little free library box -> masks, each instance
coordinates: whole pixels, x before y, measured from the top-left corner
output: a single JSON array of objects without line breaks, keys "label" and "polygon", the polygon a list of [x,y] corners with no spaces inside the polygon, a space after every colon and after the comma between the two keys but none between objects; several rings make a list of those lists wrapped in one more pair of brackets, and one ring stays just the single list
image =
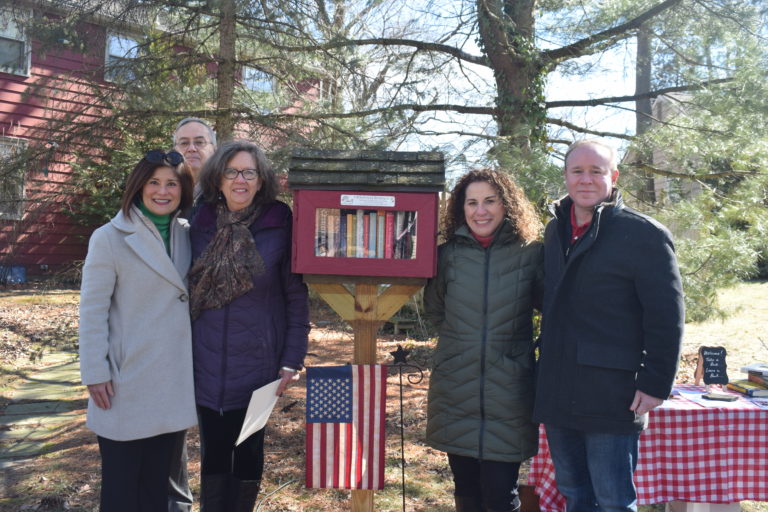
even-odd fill
[{"label": "little free library box", "polygon": [[[293,214],[292,271],[303,274],[304,279],[354,330],[354,364],[375,364],[377,359],[376,343],[378,328],[389,318],[436,273],[438,210],[438,195],[444,188],[444,159],[440,152],[399,152],[295,149],[292,153],[287,180],[293,192]],[[352,512],[372,512],[374,508],[373,489],[354,489],[351,498]]]},{"label": "little free library box", "polygon": [[297,273],[355,276],[429,278],[435,276],[439,193],[443,191],[445,182],[443,154],[436,152],[402,152],[359,150],[324,150],[296,149],[292,153],[287,180],[294,197],[294,216],[292,258],[293,271]]}]

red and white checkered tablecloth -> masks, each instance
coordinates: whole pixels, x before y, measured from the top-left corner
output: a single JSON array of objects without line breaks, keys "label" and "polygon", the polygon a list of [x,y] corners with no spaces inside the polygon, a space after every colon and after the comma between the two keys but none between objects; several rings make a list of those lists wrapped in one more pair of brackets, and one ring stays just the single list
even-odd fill
[{"label": "red and white checkered tablecloth", "polygon": [[[668,502],[674,500],[709,503],[729,503],[744,500],[768,501],[768,409],[761,409],[740,398],[741,405],[735,408],[705,407],[687,400],[672,407],[661,406],[650,413],[648,429],[641,434],[635,483],[638,489],[638,504],[643,505]],[[543,426],[539,430],[539,453],[532,461],[527,483],[534,485],[543,512],[561,512],[565,510],[565,500],[556,489],[554,471]],[[703,391],[703,386],[681,385],[677,389]]]}]

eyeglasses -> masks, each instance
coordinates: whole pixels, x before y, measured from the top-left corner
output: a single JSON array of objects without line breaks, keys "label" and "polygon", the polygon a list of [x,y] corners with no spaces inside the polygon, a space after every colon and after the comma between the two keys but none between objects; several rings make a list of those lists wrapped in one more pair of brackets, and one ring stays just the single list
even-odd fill
[{"label": "eyeglasses", "polygon": [[210,143],[206,140],[201,138],[189,141],[191,140],[183,140],[176,143],[176,146],[184,150],[188,149],[191,145],[198,149],[203,149]]},{"label": "eyeglasses", "polygon": [[232,168],[225,168],[223,172],[223,177],[229,180],[234,180],[240,173],[244,179],[250,181],[258,178],[258,173],[257,169],[247,169],[239,170]]},{"label": "eyeglasses", "polygon": [[156,150],[151,150],[146,153],[144,158],[149,162],[155,164],[164,162],[169,165],[174,167],[182,163],[184,160],[183,156],[178,151],[170,151],[166,153],[161,150],[154,149]]}]

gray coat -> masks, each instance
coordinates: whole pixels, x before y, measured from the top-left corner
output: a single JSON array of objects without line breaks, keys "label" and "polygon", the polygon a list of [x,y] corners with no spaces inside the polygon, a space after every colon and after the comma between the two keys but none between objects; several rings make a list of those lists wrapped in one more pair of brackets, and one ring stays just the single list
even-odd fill
[{"label": "gray coat", "polygon": [[534,307],[539,305],[543,283],[543,250],[540,242],[524,244],[514,233],[509,223],[505,222],[488,248],[484,250],[464,225],[458,229],[454,238],[441,246],[439,252],[438,275],[427,284],[424,299],[428,317],[439,328],[439,341],[435,352],[429,390],[427,444],[444,452],[480,459],[507,462],[518,462],[535,455],[537,447],[537,428],[531,419],[534,385],[534,372],[532,315]]},{"label": "gray coat", "polygon": [[102,411],[89,399],[86,425],[99,436],[118,441],[134,440],[182,430],[196,424],[192,364],[191,330],[185,277],[191,261],[187,221],[174,218],[171,228],[171,259],[155,226],[134,206],[129,220],[120,212],[107,224],[96,230],[91,237],[83,272],[80,307],[80,358],[82,382],[86,385],[112,381],[115,394],[111,399],[111,409]]}]

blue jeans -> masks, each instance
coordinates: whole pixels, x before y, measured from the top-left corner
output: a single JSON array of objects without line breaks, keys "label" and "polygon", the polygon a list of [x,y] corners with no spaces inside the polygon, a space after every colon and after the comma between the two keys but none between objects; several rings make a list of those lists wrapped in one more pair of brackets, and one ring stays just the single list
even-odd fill
[{"label": "blue jeans", "polygon": [[618,512],[637,511],[637,502],[636,491],[632,477],[637,463],[639,433],[625,434],[615,434],[593,433],[546,425],[547,437],[555,470],[555,478],[558,489],[566,500],[567,512]]}]

